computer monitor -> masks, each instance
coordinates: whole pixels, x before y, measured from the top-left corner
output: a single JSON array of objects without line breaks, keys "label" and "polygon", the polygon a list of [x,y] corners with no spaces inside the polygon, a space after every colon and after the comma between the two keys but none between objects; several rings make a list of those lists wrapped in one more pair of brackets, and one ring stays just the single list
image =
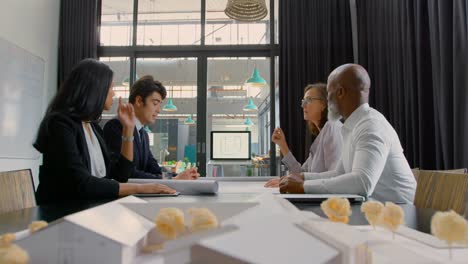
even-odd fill
[{"label": "computer monitor", "polygon": [[251,135],[250,131],[211,131],[211,160],[251,160]]}]

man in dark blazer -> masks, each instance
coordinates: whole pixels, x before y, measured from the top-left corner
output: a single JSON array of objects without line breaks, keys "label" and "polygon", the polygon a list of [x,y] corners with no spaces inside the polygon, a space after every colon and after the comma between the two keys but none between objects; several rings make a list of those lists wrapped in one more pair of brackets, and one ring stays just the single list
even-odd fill
[{"label": "man in dark blazer", "polygon": [[[166,88],[158,81],[154,80],[152,76],[147,75],[142,77],[134,83],[130,90],[129,102],[133,105],[136,118],[135,122],[134,141],[134,153],[133,160],[135,169],[130,178],[162,179],[162,170],[157,161],[153,156],[150,150],[149,143],[149,137],[144,128],[145,125],[155,122],[158,115],[161,110],[161,104],[166,96]],[[104,136],[109,147],[112,153],[120,153],[122,140],[129,140],[122,136],[122,126],[118,118],[108,121],[104,127]],[[199,175],[196,168],[192,168],[182,172],[178,175],[173,177],[173,179],[197,179]]]}]

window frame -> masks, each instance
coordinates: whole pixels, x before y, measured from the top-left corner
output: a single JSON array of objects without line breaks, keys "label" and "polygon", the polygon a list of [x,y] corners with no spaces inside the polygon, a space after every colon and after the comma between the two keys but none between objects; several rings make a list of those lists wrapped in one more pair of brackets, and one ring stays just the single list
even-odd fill
[{"label": "window frame", "polygon": [[[270,39],[268,44],[249,44],[227,45],[205,45],[205,29],[207,25],[206,18],[206,0],[200,0],[201,8],[201,17],[200,44],[196,45],[184,45],[180,46],[172,45],[151,46],[147,45],[137,45],[138,23],[138,4],[139,0],[133,0],[133,10],[132,41],[130,46],[98,46],[98,57],[129,57],[130,61],[130,87],[135,82],[136,62],[137,58],[170,58],[193,57],[197,57],[197,95],[206,95],[207,91],[207,62],[208,58],[219,57],[268,57],[270,62],[270,75],[268,80],[270,91],[269,110],[270,114],[269,131],[262,132],[268,137],[272,134],[275,127],[275,118],[270,118],[275,116],[276,109],[275,100],[270,100],[276,96],[276,78],[275,66],[276,60],[279,60],[279,44],[275,44],[276,37],[275,29],[276,25],[275,20],[275,10],[279,1],[269,0],[269,37]],[[207,96],[197,96],[197,162],[201,175],[206,175],[206,128]],[[270,174],[274,175],[277,170],[276,157],[276,145],[270,141]],[[259,112],[259,121],[261,117]],[[101,0],[98,4],[102,4]],[[98,17],[98,21],[102,20]]]}]

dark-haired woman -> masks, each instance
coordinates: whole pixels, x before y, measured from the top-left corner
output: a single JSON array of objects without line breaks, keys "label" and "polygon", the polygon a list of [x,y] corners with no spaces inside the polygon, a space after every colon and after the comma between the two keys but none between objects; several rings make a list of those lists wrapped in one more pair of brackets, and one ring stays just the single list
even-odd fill
[{"label": "dark-haired woman", "polygon": [[124,126],[121,156],[111,163],[105,142],[102,137],[102,130],[97,124],[103,111],[111,109],[114,93],[112,87],[113,72],[106,64],[92,59],[85,59],[76,65],[62,85],[50,104],[40,126],[34,147],[43,154],[43,163],[40,167],[39,174],[39,184],[36,194],[38,204],[52,203],[67,200],[106,199],[111,199],[138,193],[171,193],[176,192],[166,186],[158,184],[148,184],[142,185],[125,183],[134,168],[132,163],[133,153],[134,110],[130,104],[122,104],[119,98],[118,116]]},{"label": "dark-haired woman", "polygon": [[[290,151],[283,132],[279,127],[275,129],[272,136],[272,141],[279,145],[283,158],[282,162],[288,167],[290,173],[313,172],[322,172],[334,169],[341,156],[342,140],[341,131],[342,123],[339,121],[327,121],[328,110],[327,105],[327,94],[326,85],[321,83],[307,85],[304,91],[304,97],[300,106],[303,108],[304,120],[307,122],[309,130],[316,138],[310,148],[308,159],[302,165],[298,162]],[[268,181],[264,187],[279,187],[279,178]]]}]

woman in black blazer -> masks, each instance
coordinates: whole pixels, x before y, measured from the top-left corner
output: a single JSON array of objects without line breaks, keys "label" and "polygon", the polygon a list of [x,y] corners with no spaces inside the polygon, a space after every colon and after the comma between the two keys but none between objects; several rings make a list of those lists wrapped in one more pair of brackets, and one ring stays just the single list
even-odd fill
[{"label": "woman in black blazer", "polygon": [[[110,160],[107,148],[102,137],[102,130],[97,124],[103,111],[111,108],[114,94],[112,87],[113,72],[106,64],[92,59],[85,59],[75,66],[50,104],[40,126],[34,147],[43,154],[43,163],[39,171],[39,185],[36,193],[36,197],[39,204],[50,203],[66,200],[101,199],[116,198],[137,193],[171,193],[176,192],[166,186],[158,184],[132,184],[126,183],[134,168],[132,161],[133,157],[134,110],[131,104],[122,104],[119,98],[118,116],[124,126],[123,141],[120,157],[114,161]],[[94,148],[92,153],[88,148],[89,141],[95,144],[99,144],[102,155]],[[92,175],[92,166],[96,172],[96,167],[105,168],[100,176]],[[93,160],[89,157],[93,152]],[[104,164],[98,160],[103,160]]]}]

